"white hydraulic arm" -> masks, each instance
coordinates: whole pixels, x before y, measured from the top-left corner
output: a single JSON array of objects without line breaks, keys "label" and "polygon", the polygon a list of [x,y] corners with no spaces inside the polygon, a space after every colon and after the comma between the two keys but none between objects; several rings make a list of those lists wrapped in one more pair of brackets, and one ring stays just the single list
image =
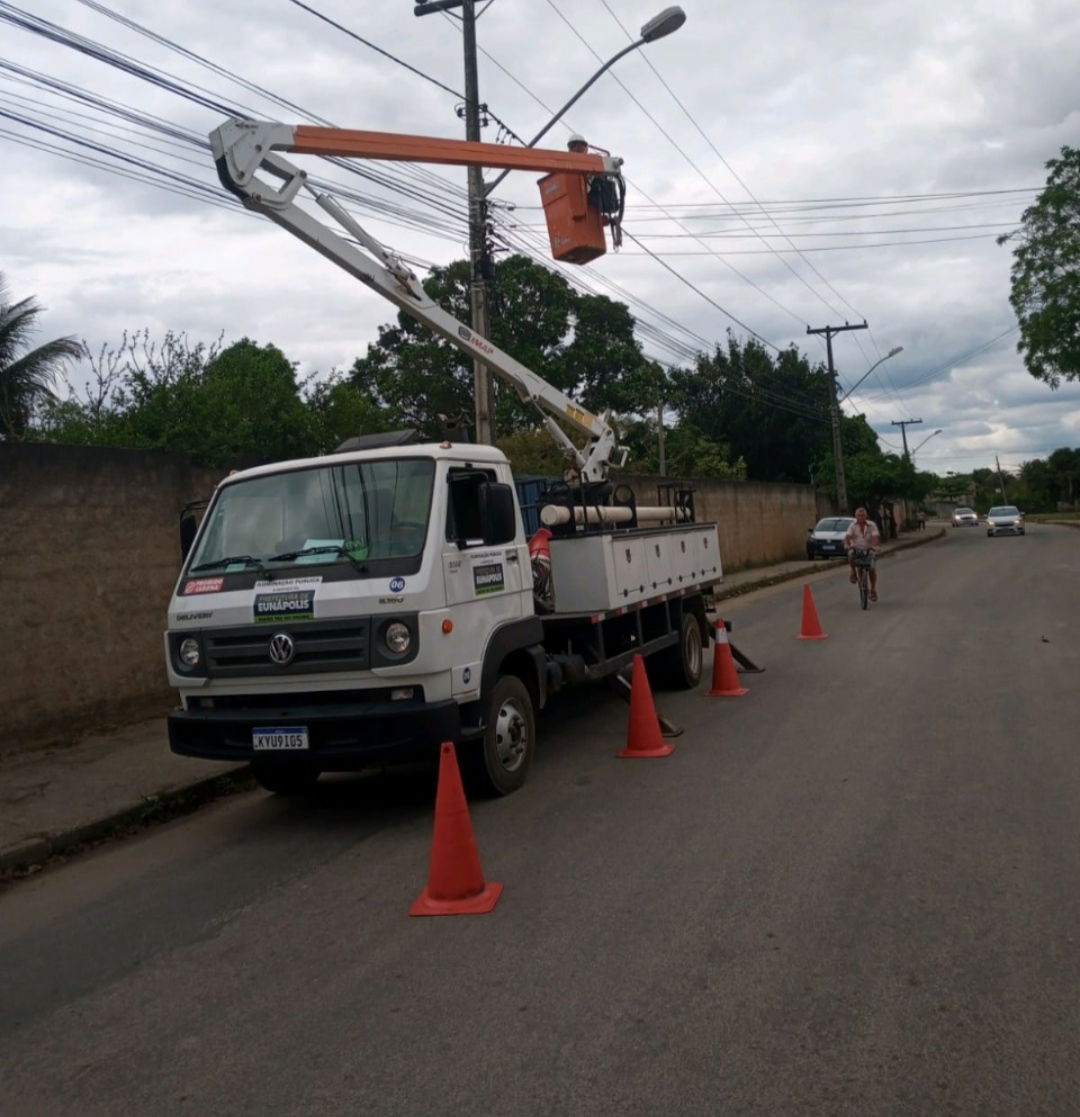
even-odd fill
[{"label": "white hydraulic arm", "polygon": [[[222,185],[241,198],[245,206],[266,216],[471,357],[477,357],[515,388],[522,400],[543,409],[546,428],[574,462],[573,474],[585,483],[606,481],[617,438],[605,415],[595,415],[443,310],[427,293],[404,262],[367,233],[334,199],[310,186],[307,174],[276,152],[286,151],[506,167],[591,174],[616,174],[622,161],[611,157],[517,148],[501,145],[287,125],[232,119],[209,135]],[[295,198],[302,188],[309,191],[321,209],[355,240],[355,244],[297,204]],[[589,437],[588,443],[579,450],[554,420],[554,415]]]}]

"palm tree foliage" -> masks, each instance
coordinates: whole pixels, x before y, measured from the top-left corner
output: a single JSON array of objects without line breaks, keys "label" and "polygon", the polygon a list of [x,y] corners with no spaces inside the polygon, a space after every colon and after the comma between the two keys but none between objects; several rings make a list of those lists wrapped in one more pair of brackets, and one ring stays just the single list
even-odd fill
[{"label": "palm tree foliage", "polygon": [[84,346],[72,337],[56,339],[33,349],[28,348],[37,328],[37,320],[43,310],[32,296],[17,302],[11,302],[4,274],[0,272],[0,438],[17,439],[24,436],[36,406],[45,401],[55,398],[52,387],[58,374],[68,360],[79,360],[84,354]]}]

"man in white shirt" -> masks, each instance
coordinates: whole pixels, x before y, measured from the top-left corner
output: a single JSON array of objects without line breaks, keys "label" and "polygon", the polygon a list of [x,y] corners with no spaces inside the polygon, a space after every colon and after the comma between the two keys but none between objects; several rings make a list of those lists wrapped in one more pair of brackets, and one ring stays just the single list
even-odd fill
[{"label": "man in white shirt", "polygon": [[877,583],[876,555],[880,552],[881,538],[877,526],[869,520],[865,508],[859,507],[855,512],[855,519],[847,531],[843,542],[848,554],[850,573],[850,581],[854,584],[858,581],[855,563],[856,551],[871,553],[871,563],[869,571],[871,601],[878,601]]}]

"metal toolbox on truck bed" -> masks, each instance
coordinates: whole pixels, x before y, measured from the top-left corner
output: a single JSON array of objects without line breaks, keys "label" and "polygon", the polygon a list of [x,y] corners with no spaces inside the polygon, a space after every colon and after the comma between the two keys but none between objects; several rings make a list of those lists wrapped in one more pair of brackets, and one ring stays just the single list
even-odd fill
[{"label": "metal toolbox on truck bed", "polygon": [[630,605],[694,586],[711,584],[723,578],[716,524],[689,524],[681,526],[557,537],[550,540],[555,609],[557,613],[601,612]]}]

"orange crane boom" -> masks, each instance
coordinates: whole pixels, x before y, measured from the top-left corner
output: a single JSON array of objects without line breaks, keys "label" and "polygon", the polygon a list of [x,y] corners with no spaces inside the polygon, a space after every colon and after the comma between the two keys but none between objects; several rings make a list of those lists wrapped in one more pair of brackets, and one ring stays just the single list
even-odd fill
[{"label": "orange crane boom", "polygon": [[501,168],[549,173],[573,173],[579,175],[601,175],[617,173],[623,160],[597,154],[582,154],[546,149],[515,147],[507,145],[380,132],[300,125],[292,128],[293,140],[289,146],[280,148],[300,154]]},{"label": "orange crane boom", "polygon": [[[624,160],[610,155],[515,147],[507,145],[371,131],[239,120],[229,121],[230,139],[223,147],[226,163],[218,168],[223,182],[230,190],[248,185],[267,152],[276,151],[322,156],[489,167],[544,172],[539,184],[553,258],[562,262],[584,264],[606,253],[605,226],[610,226],[616,249],[620,243],[623,185],[620,170]],[[589,182],[613,180],[608,206],[597,204],[595,193],[590,195]]]}]

